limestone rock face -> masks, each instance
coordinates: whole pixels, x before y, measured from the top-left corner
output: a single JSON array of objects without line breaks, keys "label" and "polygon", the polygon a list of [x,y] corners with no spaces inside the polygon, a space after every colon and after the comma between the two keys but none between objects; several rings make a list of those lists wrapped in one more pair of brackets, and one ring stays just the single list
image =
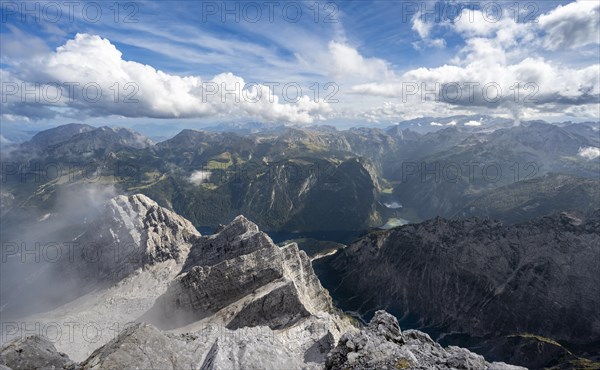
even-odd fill
[{"label": "limestone rock face", "polygon": [[144,324],[137,324],[125,330],[116,338],[97,350],[80,365],[85,369],[120,369],[129,368],[152,369],[171,369],[190,368],[191,356],[185,349],[185,342],[168,336],[152,326]]},{"label": "limestone rock face", "polygon": [[273,244],[269,237],[264,233],[260,232],[257,225],[240,215],[235,218],[231,223],[218,229],[216,234],[202,238],[197,242],[194,249],[192,250],[184,267],[184,272],[194,266],[211,266],[223,261],[247,254],[257,250],[262,249],[269,244]]},{"label": "limestone rock face", "polygon": [[[82,369],[151,369],[172,370],[193,368],[202,369],[273,369],[306,367],[302,357],[287,349],[285,345],[273,332],[266,328],[253,332],[239,332],[224,330],[206,330],[178,335],[162,332],[151,325],[137,324],[124,331],[116,338],[93,353],[88,359],[81,363]],[[205,329],[212,328],[208,325]]]},{"label": "limestone rock face", "polygon": [[160,206],[156,202],[141,194],[128,196],[118,196],[112,199],[107,203],[103,212],[90,226],[86,232],[74,240],[75,258],[77,259],[75,264],[79,274],[95,279],[117,280],[128,275],[134,270],[168,260],[174,260],[181,263],[185,260],[192,244],[201,235],[188,220]]},{"label": "limestone rock face", "polygon": [[600,275],[597,270],[600,259],[600,210],[586,215],[562,213],[531,220],[524,224],[506,225],[499,222],[474,218],[462,220],[449,220],[438,218],[381,232],[366,235],[332,257],[325,269],[331,279],[323,279],[345,309],[364,312],[383,307],[398,317],[414,315],[422,319],[423,325],[479,337],[512,335],[516,333],[531,333],[584,348],[600,341]]},{"label": "limestone rock face", "polygon": [[294,242],[281,248],[275,245],[267,235],[259,231],[257,226],[242,216],[238,216],[228,225],[224,227],[215,235],[200,238],[191,251],[180,276],[173,282],[168,290],[156,303],[154,313],[159,316],[160,322],[173,322],[172,317],[180,317],[185,322],[196,321],[229,307],[225,323],[228,327],[233,329],[246,326],[266,325],[273,329],[286,327],[293,324],[299,319],[320,312],[334,312],[331,298],[314,273],[309,258]]},{"label": "limestone rock face", "polygon": [[252,301],[241,309],[231,321],[226,325],[230,329],[236,329],[240,327],[266,325],[273,329],[277,329],[284,328],[293,324],[301,318],[310,316],[309,312],[304,305],[293,282],[289,281],[281,284],[277,287],[261,297]]},{"label": "limestone rock face", "polygon": [[489,363],[481,356],[459,347],[449,347],[445,349],[431,339],[427,334],[413,330],[402,333],[395,317],[383,311],[377,311],[367,327],[357,333],[348,333],[342,336],[336,348],[329,353],[326,363],[326,369],[448,369],[498,369],[515,370],[524,368],[498,363]]}]

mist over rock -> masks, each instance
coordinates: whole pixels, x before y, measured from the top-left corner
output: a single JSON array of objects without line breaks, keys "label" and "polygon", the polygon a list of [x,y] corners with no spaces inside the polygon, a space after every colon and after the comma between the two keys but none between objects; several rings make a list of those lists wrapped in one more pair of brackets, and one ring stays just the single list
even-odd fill
[{"label": "mist over rock", "polygon": [[173,260],[180,264],[184,262],[194,241],[201,235],[189,221],[169,210],[159,206],[156,202],[141,194],[127,196],[118,196],[110,200],[106,205],[104,210],[95,221],[93,221],[87,231],[73,241],[77,259],[73,265],[78,269],[78,273],[92,279],[100,280],[105,278],[112,280],[123,278],[137,269],[152,265],[168,260]]},{"label": "mist over rock", "polygon": [[[341,334],[353,326],[332,306],[330,297],[320,284],[305,253],[294,244],[280,248],[252,222],[240,215],[213,235],[202,237],[189,221],[161,207],[145,196],[137,194],[129,196],[118,196],[109,200],[101,213],[74,242],[79,247],[94,245],[101,251],[93,261],[78,253],[75,260],[56,265],[59,271],[87,288],[79,291],[73,287],[70,298],[50,311],[22,318],[23,322],[38,322],[44,325],[64,325],[69,322],[84,323],[91,322],[105,335],[92,341],[62,337],[55,343],[60,350],[69,353],[77,361],[87,360],[82,365],[87,368],[164,368],[168,363],[174,368],[189,367],[196,363],[219,364],[218,368],[245,367],[254,363],[274,368],[295,364],[316,364],[324,362],[324,356]],[[189,359],[182,355],[183,345],[191,340],[184,333],[195,333],[197,339],[189,349]],[[183,328],[178,313],[183,308],[188,309],[193,319],[185,322],[188,326]],[[144,321],[171,328],[182,335],[162,332]],[[125,328],[115,342],[110,336],[115,327]],[[161,317],[155,315],[156,307],[163,308],[166,315]],[[158,358],[145,358],[144,351],[153,351]],[[199,298],[185,307],[186,298]],[[162,355],[170,350],[174,359]],[[61,280],[67,289],[67,278]]]},{"label": "mist over rock", "polygon": [[[163,280],[165,284],[172,278],[172,274],[177,273],[186,259],[192,244],[200,235],[194,226],[187,220],[169,210],[159,206],[156,202],[141,194],[126,196],[122,195],[111,198],[99,207],[99,213],[91,222],[82,224],[83,232],[72,240],[67,239],[62,241],[56,237],[52,243],[55,260],[39,260],[33,273],[22,279],[9,292],[13,298],[8,300],[2,307],[2,314],[8,317],[18,317],[57,307],[76,298],[85,293],[112,286],[125,279],[146,270],[152,270],[153,278],[147,281]],[[164,266],[152,269],[159,264]]]}]

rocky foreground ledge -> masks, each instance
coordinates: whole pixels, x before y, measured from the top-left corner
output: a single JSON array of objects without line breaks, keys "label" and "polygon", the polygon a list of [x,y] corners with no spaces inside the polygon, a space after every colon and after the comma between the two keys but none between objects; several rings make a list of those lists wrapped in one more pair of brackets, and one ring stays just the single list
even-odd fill
[{"label": "rocky foreground ledge", "polygon": [[[70,360],[79,343],[53,343],[40,335],[22,336],[4,344],[0,350],[0,369],[323,369],[520,369],[503,363],[487,363],[483,357],[458,347],[443,348],[424,333],[412,330],[401,332],[396,318],[380,310],[366,327],[359,327],[334,307],[328,292],[321,285],[306,254],[294,243],[279,247],[253,223],[240,215],[211,236],[201,236],[188,221],[158,205],[144,195],[119,196],[108,203],[105,211],[80,238],[103,245],[108,251],[124,240],[136,247],[129,251],[137,256],[133,264],[121,262],[132,259],[101,260],[94,271],[89,266],[70,264],[69,274],[77,274],[89,284],[96,284],[93,295],[80,297],[79,301],[101,298],[102,310],[90,311],[99,318],[128,321],[134,316],[137,324],[129,325],[115,338],[98,344],[91,354],[82,360]],[[72,301],[45,315],[54,320],[79,309]],[[123,306],[131,310],[130,316],[121,316]],[[156,284],[139,284],[147,280]],[[130,289],[136,294],[124,295]],[[142,285],[148,291],[138,291]]]},{"label": "rocky foreground ledge", "polygon": [[[338,369],[449,369],[516,370],[525,368],[499,363],[489,363],[481,356],[459,347],[443,348],[423,332],[412,330],[401,332],[396,318],[384,311],[378,311],[367,327],[358,332],[350,331],[343,335],[336,346],[327,354],[325,364],[310,364],[298,362],[287,352],[285,343],[265,343],[258,337],[249,336],[235,340],[216,339],[206,353],[197,352],[202,333],[173,334],[162,332],[151,325],[140,323],[124,331],[119,337],[100,348],[84,362],[77,364],[70,360],[65,354],[57,352],[52,343],[39,336],[32,336],[11,342],[3,347],[0,354],[4,366],[10,369],[200,369],[294,369],[315,368]],[[329,343],[316,341],[315,345],[324,350]],[[237,337],[232,332],[228,339]]]}]

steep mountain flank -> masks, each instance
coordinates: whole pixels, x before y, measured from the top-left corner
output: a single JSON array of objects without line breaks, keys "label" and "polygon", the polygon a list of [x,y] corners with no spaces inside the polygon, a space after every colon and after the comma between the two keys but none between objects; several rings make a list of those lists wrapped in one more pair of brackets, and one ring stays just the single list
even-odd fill
[{"label": "steep mountain flank", "polygon": [[485,338],[524,333],[529,333],[563,342],[584,351],[600,340],[600,276],[598,272],[600,255],[600,210],[587,215],[563,213],[536,219],[526,223],[509,226],[491,220],[473,219],[453,221],[437,218],[421,223],[369,234],[332,257],[319,260],[324,281],[343,308],[366,314],[383,307],[416,327],[426,327],[433,331],[460,333]]}]

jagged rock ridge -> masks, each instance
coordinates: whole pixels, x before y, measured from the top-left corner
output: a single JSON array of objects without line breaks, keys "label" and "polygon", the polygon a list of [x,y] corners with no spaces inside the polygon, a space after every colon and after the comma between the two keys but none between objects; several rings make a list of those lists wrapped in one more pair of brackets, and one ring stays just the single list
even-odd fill
[{"label": "jagged rock ridge", "polygon": [[[279,248],[253,223],[241,215],[211,236],[201,236],[188,221],[161,207],[144,195],[127,196],[120,196],[111,200],[102,214],[77,241],[95,241],[112,253],[116,243],[133,243],[138,261],[133,264],[113,264],[120,274],[111,273],[109,260],[102,260],[97,270],[107,271],[108,275],[96,275],[97,290],[39,317],[48,320],[73,320],[74,316],[80,322],[106,319],[123,325],[134,320],[140,323],[127,326],[118,336],[95,344],[95,351],[73,363],[42,338],[36,336],[20,338],[3,346],[0,364],[13,368],[42,368],[51,366],[90,369],[133,368],[178,369],[185,368],[220,369],[251,368],[261,369],[300,368],[324,368],[327,354],[342,337],[337,347],[353,342],[358,329],[334,307],[328,292],[320,284],[305,253],[294,243]],[[379,318],[366,329],[374,342],[386,341],[399,346],[403,340],[398,325],[382,313]],[[453,356],[455,367],[468,367],[473,357],[481,364],[487,364],[483,359],[465,350],[450,349],[447,353],[464,352],[464,357]],[[331,368],[353,356],[334,351],[328,363]],[[365,358],[382,355],[379,348],[355,347]],[[64,352],[74,352],[79,343],[57,342],[58,349]],[[420,347],[422,351],[443,351],[432,344]],[[421,356],[413,359],[415,366],[428,366]],[[171,330],[162,332],[157,326]],[[88,279],[93,274],[82,274]]]},{"label": "jagged rock ridge", "polygon": [[314,273],[308,257],[294,242],[281,248],[275,245],[267,235],[259,231],[257,226],[242,216],[238,216],[228,225],[222,228],[217,234],[200,238],[190,253],[181,274],[171,285],[169,289],[157,302],[155,306],[156,313],[167,321],[173,322],[173,316],[186,318],[192,322],[214,314],[222,310],[227,311],[227,315],[220,314],[228,328],[234,329],[246,326],[266,325],[273,329],[278,329],[290,326],[302,318],[321,312],[334,312],[329,293],[323,289]]}]

